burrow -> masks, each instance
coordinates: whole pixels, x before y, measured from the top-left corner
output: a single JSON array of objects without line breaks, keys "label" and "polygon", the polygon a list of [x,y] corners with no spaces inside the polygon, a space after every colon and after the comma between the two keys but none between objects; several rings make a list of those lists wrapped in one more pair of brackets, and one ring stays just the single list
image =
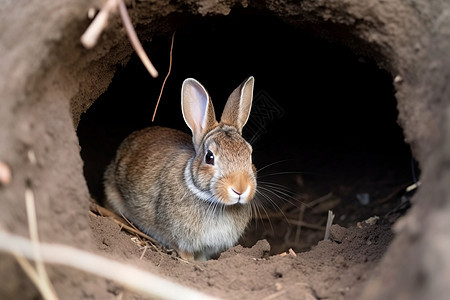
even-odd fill
[{"label": "burrow", "polygon": [[[266,238],[271,244],[273,253],[285,252],[290,248],[300,251],[308,250],[322,238],[328,210],[333,210],[336,215],[335,223],[348,226],[376,215],[384,222],[393,222],[408,206],[409,196],[404,193],[404,189],[419,179],[418,165],[398,123],[398,116],[393,58],[388,56],[391,50],[365,40],[350,26],[324,21],[295,22],[262,8],[236,6],[226,15],[214,15],[200,16],[175,13],[165,18],[162,32],[149,33],[149,29],[136,20],[138,32],[151,59],[161,74],[158,79],[152,79],[134,53],[121,59],[120,63],[110,62],[114,75],[108,87],[96,93],[101,95],[81,116],[77,128],[84,168],[84,175],[92,197],[101,204],[103,196],[102,183],[103,172],[121,141],[134,130],[156,125],[170,127],[189,132],[181,116],[180,95],[182,81],[190,76],[199,80],[208,90],[219,115],[229,94],[245,78],[252,75],[256,81],[252,114],[242,134],[253,144],[255,165],[259,170],[260,194],[257,200],[265,203],[261,213],[262,220],[255,220],[240,243],[249,247],[259,239]],[[154,123],[152,117],[165,74],[168,70],[171,37],[174,32],[173,64],[170,76],[166,83]],[[86,103],[86,99],[72,103],[76,121],[78,108]],[[328,197],[318,206],[307,205],[324,197]],[[127,47],[127,40],[123,38],[121,47]],[[140,10],[138,14],[145,21],[145,16]]]},{"label": "burrow", "polygon": [[[335,222],[348,226],[375,214],[386,219],[404,201],[397,189],[417,180],[421,166],[423,183],[414,205],[397,228],[398,233],[379,270],[395,275],[390,277],[379,273],[372,282],[373,299],[390,298],[401,293],[419,298],[437,286],[444,292],[447,268],[435,268],[448,256],[439,243],[447,237],[446,216],[448,188],[448,136],[446,128],[445,101],[448,97],[448,48],[448,13],[443,9],[445,1],[303,1],[295,4],[282,1],[258,1],[241,4],[233,1],[186,1],[180,2],[132,1],[128,8],[139,36],[161,75],[158,79],[151,79],[135,56],[117,16],[112,16],[96,47],[87,51],[80,45],[79,38],[90,23],[87,12],[92,3],[87,1],[68,1],[64,7],[47,0],[24,8],[22,2],[7,3],[0,22],[3,26],[1,75],[2,107],[0,114],[0,159],[12,168],[11,185],[0,188],[0,195],[4,204],[0,213],[5,228],[17,234],[27,235],[28,229],[23,198],[26,189],[35,191],[41,241],[58,242],[89,249],[88,188],[93,199],[102,202],[101,174],[120,141],[133,130],[156,124],[187,130],[182,120],[179,106],[181,82],[185,77],[194,77],[204,84],[211,94],[216,108],[220,111],[227,96],[246,76],[253,75],[256,80],[254,108],[245,135],[254,142],[256,166],[261,170],[261,181],[268,180],[287,188],[288,199],[299,201],[313,200],[332,193],[341,202],[324,208],[316,216],[311,209],[305,211],[305,216],[314,216],[308,222],[323,227],[323,213],[330,207],[337,215]],[[289,244],[299,231],[290,231],[282,217],[274,220],[274,231],[266,221],[242,241],[250,244],[257,238],[268,238],[275,253],[292,246],[296,251],[306,250],[323,236],[321,231],[310,228],[310,241],[303,229],[299,237],[304,244]],[[24,276],[10,258],[4,273],[17,275],[4,278],[11,295],[34,292],[16,281]],[[150,122],[155,103],[168,67],[170,40],[175,31],[173,70],[165,88],[155,123]],[[293,204],[286,212],[300,215]]]}]

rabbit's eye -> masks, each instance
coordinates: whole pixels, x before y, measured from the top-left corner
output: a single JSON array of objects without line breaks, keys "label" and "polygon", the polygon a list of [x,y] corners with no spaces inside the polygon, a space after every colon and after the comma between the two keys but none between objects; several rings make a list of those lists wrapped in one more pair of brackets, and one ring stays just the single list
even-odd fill
[{"label": "rabbit's eye", "polygon": [[206,155],[205,157],[205,161],[207,164],[214,165],[214,157],[213,153],[209,150],[208,150]]}]

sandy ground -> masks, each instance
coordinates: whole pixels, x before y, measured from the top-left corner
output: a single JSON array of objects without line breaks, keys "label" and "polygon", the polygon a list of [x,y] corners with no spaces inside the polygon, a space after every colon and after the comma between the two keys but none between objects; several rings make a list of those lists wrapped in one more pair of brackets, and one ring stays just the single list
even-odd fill
[{"label": "sandy ground", "polygon": [[[260,240],[252,248],[245,248],[239,245],[225,252],[216,260],[192,263],[181,260],[173,253],[169,254],[152,244],[123,231],[120,226],[107,217],[92,215],[90,221],[97,252],[120,261],[125,261],[182,284],[199,290],[205,293],[227,299],[358,299],[358,294],[387,248],[393,236],[389,225],[370,224],[361,221],[358,226],[347,229],[337,225],[330,227],[331,239],[319,242],[311,251],[300,253],[290,252],[269,256],[270,246],[266,240]],[[108,290],[112,297],[122,295],[124,299],[141,299],[140,297],[113,284]]]}]

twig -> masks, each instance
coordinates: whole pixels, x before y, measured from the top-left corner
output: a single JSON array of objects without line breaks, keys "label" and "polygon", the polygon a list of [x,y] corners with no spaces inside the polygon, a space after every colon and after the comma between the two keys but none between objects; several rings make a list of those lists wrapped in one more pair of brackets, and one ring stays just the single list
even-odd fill
[{"label": "twig", "polygon": [[121,218],[117,215],[109,210],[96,204],[92,204],[94,205],[91,205],[91,211],[97,212],[102,216],[110,217],[115,223],[123,227],[123,228],[131,233],[135,234],[152,242],[153,243],[159,244],[159,242],[139,230],[133,225],[133,227],[121,221]]},{"label": "twig", "polygon": [[[151,297],[165,299],[203,299],[208,300],[217,299],[194,290],[180,285],[134,267],[68,246],[55,244],[39,243],[39,251],[42,255],[42,259],[47,263],[57,264],[70,267],[103,277],[107,279],[112,280],[131,289]],[[13,245],[26,257],[30,259],[35,259],[32,244],[28,239],[11,234],[0,230],[0,250],[11,253],[10,246]]]},{"label": "twig", "polygon": [[329,238],[330,232],[330,228],[333,222],[335,216],[333,212],[330,209],[328,212],[328,217],[325,231],[324,240],[328,240]]},{"label": "twig", "polygon": [[387,219],[388,217],[394,213],[399,211],[400,210],[405,208],[409,205],[410,205],[409,201],[405,201],[407,202],[402,202],[398,205],[386,213],[383,219]]},{"label": "twig", "polygon": [[155,117],[160,101],[164,88],[166,82],[170,74],[172,66],[173,48],[175,32],[174,32],[172,36],[170,51],[169,58],[169,67],[168,72],[163,82],[161,89],[153,115],[152,120],[153,123],[155,118]]},{"label": "twig", "polygon": [[292,219],[288,219],[288,223],[293,225],[300,226],[307,228],[312,229],[323,231],[327,228],[324,227],[319,225],[308,223],[304,221],[296,220]]},{"label": "twig", "polygon": [[299,243],[301,231],[303,224],[302,225],[303,221],[305,209],[305,207],[303,204],[300,208],[299,216],[298,219],[299,223],[295,225],[297,225],[297,226],[295,234],[294,243],[297,244]]},{"label": "twig", "polygon": [[148,247],[149,246],[144,246],[143,249],[143,251],[140,257],[140,259],[141,261],[144,256]]},{"label": "twig", "polygon": [[139,231],[141,230],[137,229],[133,223],[131,223],[131,220],[130,222],[121,212],[121,216],[134,230]]},{"label": "twig", "polygon": [[422,182],[418,181],[417,182],[407,187],[406,188],[406,192],[409,192],[418,188],[421,184],[421,183]]},{"label": "twig", "polygon": [[[50,295],[47,295],[50,289],[44,285],[43,281],[39,276],[37,271],[25,257],[20,253],[20,248],[19,250],[15,244],[9,244],[5,247],[8,247],[7,251],[9,251],[14,257],[22,269],[25,273],[30,279],[40,292],[44,299],[52,299]],[[4,227],[0,225],[0,230],[5,231]]]},{"label": "twig", "polygon": [[55,291],[51,283],[45,268],[39,249],[39,241],[37,225],[37,220],[35,208],[35,203],[34,194],[31,189],[27,188],[25,191],[25,198],[28,223],[30,237],[32,242],[33,254],[36,265],[37,274],[40,282],[39,287],[42,294],[45,299],[58,299]]},{"label": "twig", "polygon": [[[139,237],[146,239],[151,246],[159,253],[164,253],[154,245],[158,245],[167,254],[174,250],[170,250],[166,249],[161,243],[149,236],[142,232],[122,214],[121,213],[121,217],[109,210],[97,204],[92,203],[90,209],[90,213],[94,216],[98,216],[93,212],[97,212],[100,216],[108,217],[122,228],[133,234],[135,234]],[[183,259],[176,257],[173,258],[189,263],[191,263]],[[143,256],[142,254],[141,260]]]},{"label": "twig", "polygon": [[20,254],[20,251],[15,248],[14,245],[9,245],[10,247],[9,251],[14,257],[20,266],[33,283],[38,289],[43,296],[45,298],[46,298],[45,293],[46,295],[46,289],[41,286],[42,285],[39,277],[37,272],[27,259]]},{"label": "twig", "polygon": [[386,202],[390,200],[394,197],[401,191],[406,190],[404,189],[408,187],[408,184],[403,184],[394,189],[390,194],[385,197],[381,199],[377,200],[370,204],[372,206],[376,206]]},{"label": "twig", "polygon": [[117,8],[118,2],[119,0],[108,0],[104,5],[97,15],[88,28],[81,37],[81,42],[85,48],[90,49],[94,47],[97,42],[100,35],[106,27],[110,13]]},{"label": "twig", "polygon": [[134,49],[144,65],[152,77],[155,78],[159,75],[157,71],[146,54],[141,44],[132,24],[126,8],[125,4],[123,0],[119,0],[118,4],[121,17],[125,28],[131,43]]},{"label": "twig", "polygon": [[138,38],[130,19],[125,4],[123,0],[108,0],[102,8],[81,38],[81,44],[88,49],[93,48],[97,42],[100,35],[106,27],[110,13],[118,9],[124,26],[133,48],[152,77],[156,78],[158,75],[157,71],[146,54],[144,49]]},{"label": "twig", "polygon": [[333,197],[334,196],[332,192],[329,192],[329,193],[310,202],[308,204],[309,207],[312,207]]},{"label": "twig", "polygon": [[289,254],[294,257],[297,257],[297,255],[293,249],[291,247],[289,250]]},{"label": "twig", "polygon": [[[266,219],[275,218],[282,218],[286,219],[289,214],[294,214],[300,209],[309,208],[303,203],[301,203],[301,206],[293,208],[291,203],[287,203],[283,205],[282,204],[281,208],[274,212],[273,211],[269,211],[264,214],[265,215],[254,216],[253,219],[266,220]],[[297,215],[293,217],[296,219]]]},{"label": "twig", "polygon": [[[124,229],[130,233],[135,234],[140,237],[146,240],[149,245],[157,252],[161,254],[164,253],[168,254],[168,250],[165,249],[163,245],[162,245],[157,241],[151,237],[142,232],[137,228],[124,216],[120,217],[113,212],[97,204],[92,203],[89,211],[91,215],[95,217],[99,215],[103,217],[108,217],[114,222],[120,226],[120,230]],[[142,259],[144,254],[142,254],[140,259]],[[127,225],[124,221],[128,223],[131,225]]]}]

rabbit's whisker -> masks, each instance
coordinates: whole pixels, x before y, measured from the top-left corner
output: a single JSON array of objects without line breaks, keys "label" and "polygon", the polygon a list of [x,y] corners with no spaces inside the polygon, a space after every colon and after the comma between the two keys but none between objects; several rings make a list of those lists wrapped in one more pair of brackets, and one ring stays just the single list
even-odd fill
[{"label": "rabbit's whisker", "polygon": [[265,182],[260,182],[260,183],[258,187],[270,193],[279,199],[280,199],[296,207],[300,207],[302,205],[309,206],[305,203],[298,199],[303,197],[302,196],[296,193],[295,193],[283,186],[275,183]]},{"label": "rabbit's whisker", "polygon": [[[253,201],[251,202],[252,216],[254,211],[254,219],[257,220],[262,220],[262,216],[258,206],[257,201]],[[256,226],[258,222],[255,222]],[[263,226],[264,228],[264,224],[263,222]],[[258,191],[255,192],[258,193]]]},{"label": "rabbit's whisker", "polygon": [[[280,211],[280,212],[287,221],[287,218],[284,213],[280,206],[267,194],[263,192],[259,193],[262,195],[269,205],[270,205],[276,210]],[[266,191],[273,193],[275,195],[277,195],[269,190]]]},{"label": "rabbit's whisker", "polygon": [[265,187],[261,185],[257,188],[259,189],[274,196],[275,197],[296,207],[298,207],[300,206],[296,203],[294,202],[299,202],[297,199],[287,194],[282,191],[277,190],[276,188],[270,187]]},{"label": "rabbit's whisker", "polygon": [[262,171],[274,165],[290,161],[291,160],[286,159],[285,160],[281,160],[273,162],[261,168],[258,168],[257,173],[258,174]]},{"label": "rabbit's whisker", "polygon": [[216,213],[217,206],[221,203],[219,202],[214,199],[214,196],[212,196],[206,201],[209,203],[208,208],[205,215],[208,218],[213,218]]},{"label": "rabbit's whisker", "polygon": [[265,186],[279,190],[284,192],[293,196],[299,196],[301,195],[297,194],[285,186],[284,185],[272,182],[263,181],[259,181],[259,184]]},{"label": "rabbit's whisker", "polygon": [[274,176],[285,175],[302,174],[315,174],[311,172],[292,171],[284,171],[282,172],[277,172],[265,174],[259,175],[258,173],[258,178],[261,178]]},{"label": "rabbit's whisker", "polygon": [[[273,233],[274,231],[273,226],[271,220],[270,221],[270,216],[267,209],[266,208],[264,204],[264,202],[258,202],[259,205],[257,205],[258,210],[260,213],[260,218],[261,216],[261,211],[258,209],[261,208],[264,212],[264,213],[266,216],[269,223],[270,227]],[[261,195],[264,199],[268,196],[264,194],[257,190],[257,194]]]},{"label": "rabbit's whisker", "polygon": [[[251,144],[253,146],[254,143],[257,139],[259,135],[259,133],[261,130],[262,129],[258,129],[257,131],[253,133],[253,134],[248,140],[249,144]],[[248,131],[248,133],[252,133],[250,132]]]},{"label": "rabbit's whisker", "polygon": [[[260,198],[261,205],[268,208],[269,210],[269,206],[273,209],[280,212],[287,221],[287,218],[284,213],[281,207],[273,200],[271,196],[266,193],[265,194],[262,190],[258,193],[260,194],[262,198]],[[265,215],[270,219],[268,214]]]}]

